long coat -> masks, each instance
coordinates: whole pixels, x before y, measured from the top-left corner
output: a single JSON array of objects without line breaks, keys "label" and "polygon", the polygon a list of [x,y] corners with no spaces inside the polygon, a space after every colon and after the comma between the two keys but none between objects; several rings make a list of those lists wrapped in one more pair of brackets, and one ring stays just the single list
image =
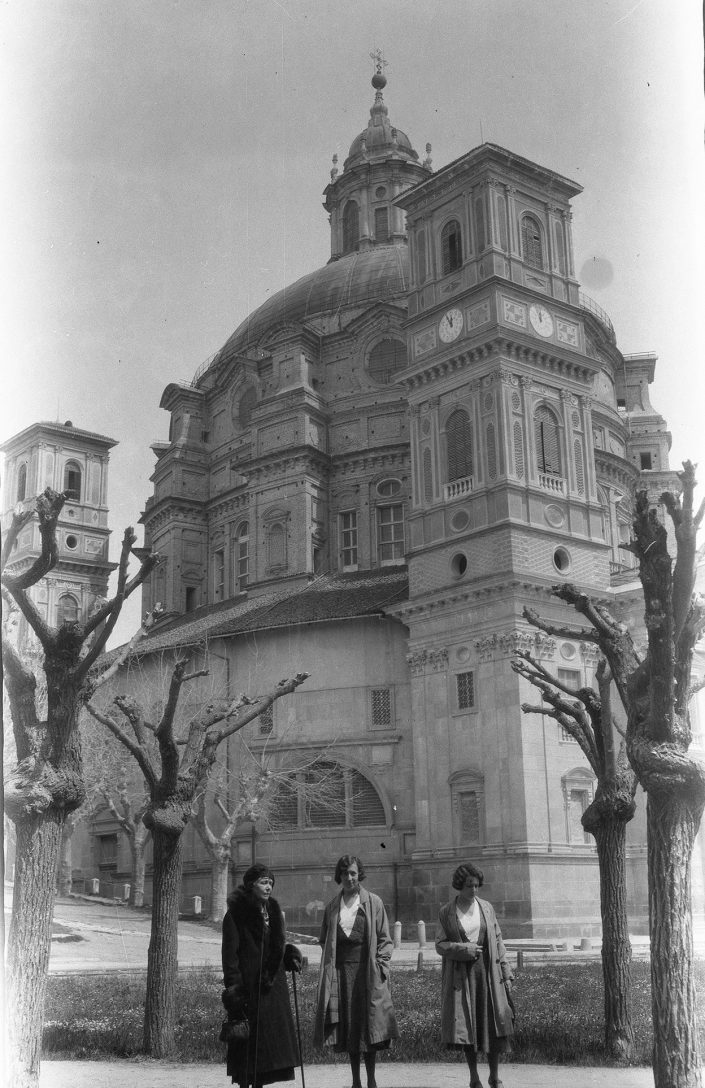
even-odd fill
[{"label": "long coat", "polygon": [[[443,1045],[473,1045],[472,1023],[468,1023],[467,1015],[472,1006],[469,996],[469,983],[466,965],[475,959],[474,947],[466,942],[457,921],[455,899],[442,907],[439,915],[440,929],[435,942],[436,951],[442,956],[441,1011],[441,1035]],[[507,998],[504,981],[513,979],[513,972],[506,958],[506,951],[494,909],[488,901],[476,898],[486,926],[489,958],[488,979],[491,1012],[494,1018],[495,1033],[499,1038],[513,1035],[513,1013]]]},{"label": "long coat", "polygon": [[[371,1044],[381,1043],[399,1036],[389,985],[389,966],[393,947],[386,912],[381,898],[360,887],[360,904],[366,919],[366,931],[368,936],[366,990],[367,998],[367,1023],[368,1039]],[[342,891],[325,908],[319,940],[322,949],[313,1044],[320,1047],[327,1041],[332,1043],[336,1042],[336,1030],[339,1020],[336,960],[337,931]]]},{"label": "long coat", "polygon": [[294,947],[286,945],[284,919],[277,902],[270,898],[268,904],[269,926],[265,925],[261,909],[250,893],[239,887],[228,899],[228,910],[223,921],[222,957],[224,981],[223,1002],[231,1018],[236,1019],[246,1016],[250,1024],[250,1037],[247,1041],[229,1043],[227,1055],[227,1070],[229,1075],[242,1086],[258,1083],[268,1084],[277,1081],[294,1079],[294,1067],[300,1062],[284,966],[285,952]]}]

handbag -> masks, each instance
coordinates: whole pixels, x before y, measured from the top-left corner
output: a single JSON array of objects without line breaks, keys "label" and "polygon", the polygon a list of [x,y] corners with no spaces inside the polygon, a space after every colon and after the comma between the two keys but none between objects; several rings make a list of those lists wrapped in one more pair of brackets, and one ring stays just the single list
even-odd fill
[{"label": "handbag", "polygon": [[243,1018],[234,1020],[228,1019],[223,1020],[219,1036],[219,1040],[227,1044],[234,1042],[242,1042],[248,1040],[250,1033],[250,1026],[247,1019]]}]

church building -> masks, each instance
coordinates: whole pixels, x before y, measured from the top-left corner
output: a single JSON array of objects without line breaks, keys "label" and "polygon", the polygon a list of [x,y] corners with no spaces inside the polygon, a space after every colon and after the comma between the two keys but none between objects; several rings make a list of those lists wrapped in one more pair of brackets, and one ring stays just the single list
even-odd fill
[{"label": "church building", "polygon": [[[579,289],[574,264],[571,209],[581,185],[501,147],[486,142],[436,172],[389,119],[380,58],[370,116],[340,168],[336,157],[323,198],[330,225],[330,259],[252,312],[190,383],[174,381],[164,389],[161,405],[169,415],[168,439],[154,443],[153,491],[142,514],[146,544],[164,556],[144,591],[144,611],[160,602],[164,615],[142,646],[142,668],[159,667],[185,648],[210,665],[209,690],[254,695],[303,670],[311,679],[228,743],[217,790],[226,809],[237,803],[247,760],[276,779],[269,802],[235,834],[232,857],[238,874],[257,856],[277,872],[277,894],[294,929],[317,923],[339,854],[358,853],[393,919],[434,921],[459,861],[479,863],[506,936],[599,933],[599,883],[595,847],[580,823],[596,781],[578,745],[550,718],[521,713],[537,696],[510,667],[516,649],[529,650],[568,687],[584,686],[595,676],[596,648],[579,637],[549,638],[527,624],[524,607],[579,629],[571,613],[551,597],[550,586],[567,579],[639,624],[641,592],[627,542],[634,491],[645,488],[655,497],[678,484],[667,463],[671,435],[649,398],[656,356],[620,352],[609,316]],[[645,836],[642,812],[628,829],[629,906],[633,930],[647,930]],[[194,829],[187,829],[183,895],[209,895],[209,863]],[[327,767],[322,793],[310,767]]]}]

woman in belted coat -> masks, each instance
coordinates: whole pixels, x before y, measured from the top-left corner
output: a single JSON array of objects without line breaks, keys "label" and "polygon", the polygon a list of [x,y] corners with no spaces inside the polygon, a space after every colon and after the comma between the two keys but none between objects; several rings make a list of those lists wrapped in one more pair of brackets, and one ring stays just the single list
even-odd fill
[{"label": "woman in belted coat", "polygon": [[223,922],[222,954],[224,985],[222,999],[230,1021],[248,1020],[249,1036],[228,1041],[227,1058],[227,1074],[243,1088],[258,1087],[280,1081],[294,1080],[294,1068],[300,1062],[285,970],[301,971],[302,958],[298,948],[285,942],[285,929],[282,911],[271,895],[275,876],[265,865],[253,865],[244,874],[243,883],[228,899],[228,909]]},{"label": "woman in belted coat", "polygon": [[499,925],[493,907],[475,894],[483,882],[483,872],[471,864],[460,865],[453,874],[452,885],[459,895],[442,907],[439,916],[439,931],[434,945],[442,957],[441,1020],[442,1041],[448,1048],[462,1048],[469,1066],[471,1088],[482,1088],[477,1067],[478,1052],[487,1053],[490,1070],[489,1085],[493,1088],[503,1088],[498,1075],[500,1054],[506,1050],[513,1032],[514,1017],[511,996],[513,973],[507,959]]},{"label": "woman in belted coat", "polygon": [[326,907],[319,940],[322,950],[314,1034],[314,1046],[332,1045],[337,1052],[348,1052],[352,1072],[353,1088],[361,1088],[360,1071],[361,1055],[365,1064],[368,1088],[376,1088],[375,1069],[377,1051],[389,1046],[390,1040],[399,1036],[388,980],[393,943],[390,936],[386,912],[381,899],[360,886],[366,872],[358,856],[346,854],[337,861],[334,879],[343,889]]}]

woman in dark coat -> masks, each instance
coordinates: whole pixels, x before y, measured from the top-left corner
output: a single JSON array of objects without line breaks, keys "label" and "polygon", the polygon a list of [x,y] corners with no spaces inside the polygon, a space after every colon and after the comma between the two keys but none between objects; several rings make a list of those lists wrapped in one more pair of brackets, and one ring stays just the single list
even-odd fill
[{"label": "woman in dark coat", "polygon": [[228,909],[223,922],[222,956],[224,980],[223,1003],[231,1021],[246,1019],[249,1024],[249,1038],[229,1041],[227,1052],[227,1074],[243,1088],[254,1088],[280,1081],[294,1080],[294,1068],[300,1062],[285,970],[300,970],[302,959],[299,950],[285,941],[284,919],[278,904],[271,896],[274,874],[265,865],[252,865],[244,875],[243,884],[228,899]]},{"label": "woman in dark coat", "polygon": [[334,879],[343,889],[326,907],[319,940],[322,950],[313,1045],[331,1044],[337,1052],[348,1052],[352,1072],[353,1088],[361,1088],[360,1072],[361,1054],[365,1063],[368,1088],[376,1088],[375,1067],[377,1050],[388,1047],[391,1039],[399,1037],[388,981],[392,947],[387,916],[381,899],[360,886],[365,874],[359,857],[346,854],[337,861]]},{"label": "woman in dark coat", "polygon": [[479,1051],[487,1053],[490,1070],[489,1085],[493,1088],[503,1088],[498,1075],[500,1054],[506,1050],[513,1031],[513,1008],[510,997],[513,977],[494,910],[489,902],[475,896],[483,881],[483,873],[470,863],[458,867],[453,875],[452,885],[459,895],[440,910],[436,949],[443,958],[441,1024],[442,1042],[450,1048],[463,1048],[469,1068],[471,1088],[483,1088],[476,1069]]}]

